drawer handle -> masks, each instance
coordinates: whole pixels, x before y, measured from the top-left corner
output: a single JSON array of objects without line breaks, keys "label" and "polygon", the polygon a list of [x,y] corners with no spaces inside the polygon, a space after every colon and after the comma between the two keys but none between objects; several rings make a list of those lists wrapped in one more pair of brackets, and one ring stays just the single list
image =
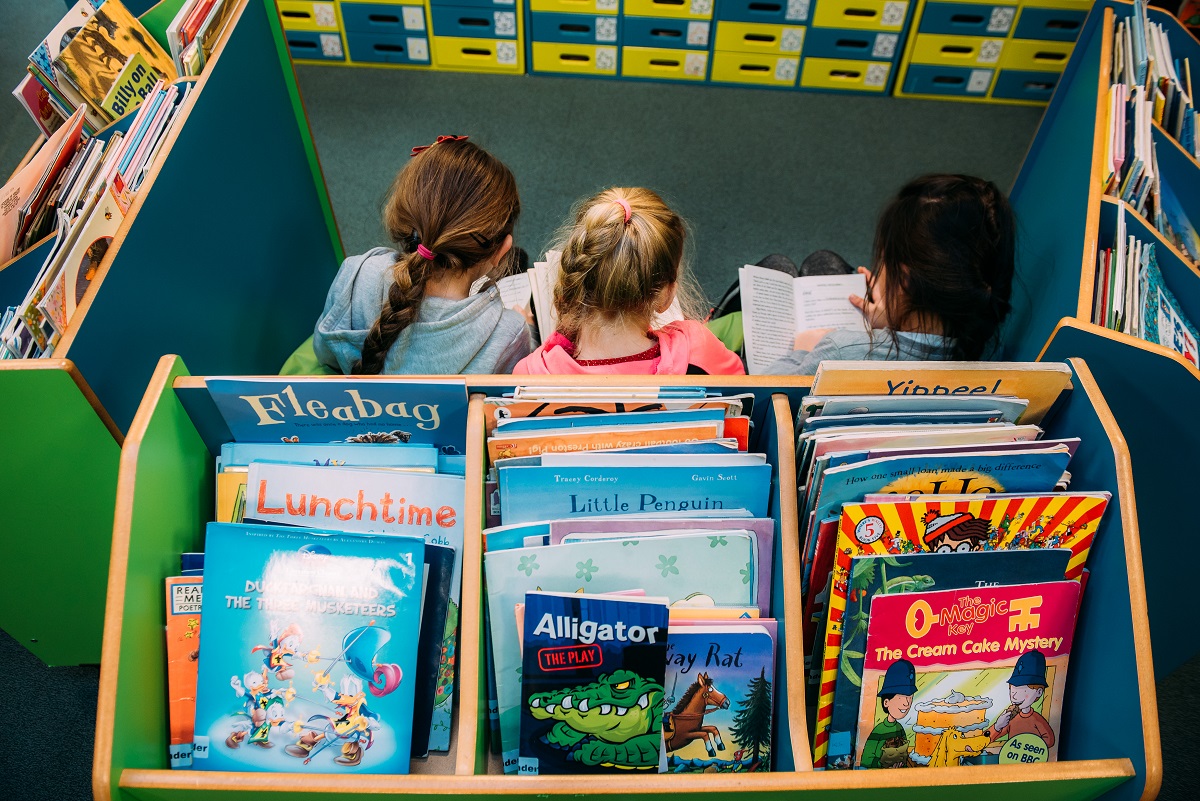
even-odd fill
[{"label": "drawer handle", "polygon": [[1071,31],[1080,28],[1080,23],[1076,20],[1052,20],[1047,21],[1045,28]]},{"label": "drawer handle", "polygon": [[586,34],[591,32],[591,27],[587,25],[575,23],[562,23],[559,25],[560,31],[567,33],[582,33]]},{"label": "drawer handle", "polygon": [[561,61],[581,62],[585,63],[591,60],[587,54],[569,53],[564,53],[559,56]]},{"label": "drawer handle", "polygon": [[747,5],[750,11],[760,11],[770,13],[777,13],[783,9],[783,4],[767,2],[752,2]]},{"label": "drawer handle", "polygon": [[683,32],[677,29],[654,28],[650,30],[650,35],[655,37],[674,38],[682,38]]},{"label": "drawer handle", "polygon": [[748,33],[744,35],[744,41],[760,43],[772,44],[777,41],[777,37],[769,34]]},{"label": "drawer handle", "polygon": [[1034,81],[1026,81],[1023,87],[1028,90],[1039,91],[1051,91],[1055,86],[1051,83]]},{"label": "drawer handle", "polygon": [[852,70],[837,69],[835,70],[831,70],[829,74],[831,79],[852,81],[861,78],[862,74],[860,71]]},{"label": "drawer handle", "polygon": [[400,24],[400,16],[389,14],[369,14],[367,20],[373,23],[392,24]]},{"label": "drawer handle", "polygon": [[683,6],[684,0],[652,0],[652,4],[657,5]]},{"label": "drawer handle", "polygon": [[950,17],[952,23],[967,25],[977,25],[984,22],[984,18],[982,15],[968,14],[955,14]]},{"label": "drawer handle", "polygon": [[877,11],[873,9],[867,9],[849,8],[844,11],[845,16],[868,18],[872,18],[878,15]]},{"label": "drawer handle", "polygon": [[461,53],[465,56],[486,57],[490,58],[493,54],[491,50],[486,48],[475,48],[465,47],[461,49]]},{"label": "drawer handle", "polygon": [[1040,61],[1061,62],[1067,58],[1066,54],[1055,52],[1042,51],[1036,53],[1034,57],[1035,60]]},{"label": "drawer handle", "polygon": [[946,45],[941,48],[941,53],[949,55],[968,55],[975,51],[973,47],[958,45]]},{"label": "drawer handle", "polygon": [[305,40],[288,40],[288,44],[290,48],[297,48],[302,49],[306,48],[317,49],[317,43]]},{"label": "drawer handle", "polygon": [[751,64],[743,64],[739,66],[739,71],[744,72],[766,73],[770,71],[769,67],[765,65]]},{"label": "drawer handle", "polygon": [[483,18],[460,17],[457,22],[464,27],[488,27],[492,24],[490,20]]},{"label": "drawer handle", "polygon": [[961,77],[942,75],[938,75],[933,78],[933,83],[937,84],[954,85],[960,85],[965,83],[965,79]]},{"label": "drawer handle", "polygon": [[373,49],[378,52],[387,53],[404,53],[404,47],[400,45],[389,43],[378,43],[373,45]]},{"label": "drawer handle", "polygon": [[681,65],[680,61],[673,59],[651,59],[649,63],[652,67],[667,69],[678,69]]},{"label": "drawer handle", "polygon": [[288,18],[303,19],[305,20],[313,18],[310,13],[301,11],[285,10],[281,10],[280,13],[282,17]]},{"label": "drawer handle", "polygon": [[838,39],[835,46],[839,48],[858,49],[866,49],[869,45],[868,41],[862,40]]}]

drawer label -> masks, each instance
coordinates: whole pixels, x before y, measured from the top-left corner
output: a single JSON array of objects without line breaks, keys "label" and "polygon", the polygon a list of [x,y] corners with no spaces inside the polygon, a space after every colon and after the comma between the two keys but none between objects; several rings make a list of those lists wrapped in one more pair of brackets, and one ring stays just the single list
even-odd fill
[{"label": "drawer label", "polygon": [[688,53],[685,57],[685,74],[692,76],[702,77],[706,74],[707,62],[707,53]]},{"label": "drawer label", "polygon": [[798,59],[792,58],[780,58],[776,60],[775,75],[775,80],[781,82],[790,82],[795,80],[798,70]]},{"label": "drawer label", "polygon": [[515,43],[507,41],[502,41],[497,43],[496,53],[497,57],[497,63],[504,65],[516,65],[518,52]]},{"label": "drawer label", "polygon": [[885,2],[881,19],[881,25],[892,27],[898,27],[902,26],[907,12],[908,2],[891,2]]},{"label": "drawer label", "polygon": [[340,36],[337,34],[320,34],[320,42],[323,55],[327,57],[336,58],[344,58],[344,53]]},{"label": "drawer label", "polygon": [[710,23],[707,21],[689,21],[687,31],[687,44],[695,46],[707,46],[709,41]]},{"label": "drawer label", "polygon": [[516,36],[516,16],[515,12],[509,11],[498,11],[493,13],[495,34],[499,36]]},{"label": "drawer label", "polygon": [[872,52],[872,56],[876,58],[887,58],[889,59],[894,57],[899,38],[899,34],[884,33],[876,35]]},{"label": "drawer label", "polygon": [[787,0],[785,16],[786,21],[806,22],[809,16],[811,0]]},{"label": "drawer label", "polygon": [[313,3],[314,17],[316,24],[322,27],[337,27],[335,9],[332,3]]},{"label": "drawer label", "polygon": [[968,81],[967,92],[974,94],[981,94],[986,93],[990,85],[993,71],[989,69],[981,69],[977,70],[972,70]]},{"label": "drawer label", "polygon": [[988,24],[987,31],[991,33],[1007,33],[1011,27],[1015,14],[1015,9],[1011,7],[993,7]]},{"label": "drawer label", "polygon": [[700,15],[711,16],[713,8],[713,0],[691,0],[690,5],[690,11],[691,15]]},{"label": "drawer label", "polygon": [[984,40],[981,44],[978,59],[978,63],[990,64],[994,64],[998,62],[1001,54],[1004,42],[1003,40]]},{"label": "drawer label", "polygon": [[885,85],[891,64],[868,64],[864,79],[864,86],[880,87]]},{"label": "drawer label", "polygon": [[596,9],[602,11],[617,10],[618,6],[618,0],[596,0]]},{"label": "drawer label", "polygon": [[617,42],[617,21],[616,17],[610,16],[595,17],[595,36],[597,41],[606,42]]},{"label": "drawer label", "polygon": [[422,6],[402,6],[403,21],[405,29],[411,31],[425,31],[425,21],[424,10]]},{"label": "drawer label", "polygon": [[804,34],[804,28],[784,27],[781,39],[781,50],[787,52],[798,52],[802,49]]},{"label": "drawer label", "polygon": [[596,51],[596,66],[598,71],[613,72],[616,70],[617,56],[617,51],[615,47],[598,47]]},{"label": "drawer label", "polygon": [[428,61],[429,57],[427,38],[419,37],[407,37],[407,43],[410,60],[417,61]]}]

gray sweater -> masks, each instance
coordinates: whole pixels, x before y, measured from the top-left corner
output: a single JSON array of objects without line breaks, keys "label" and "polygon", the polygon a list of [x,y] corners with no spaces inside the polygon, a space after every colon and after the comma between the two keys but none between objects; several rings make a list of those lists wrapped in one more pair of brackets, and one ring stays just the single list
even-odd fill
[{"label": "gray sweater", "polygon": [[869,332],[864,329],[839,329],[824,336],[811,351],[794,351],[771,364],[764,372],[779,375],[814,375],[821,360],[871,360],[914,361],[947,360],[952,357],[953,341],[939,335],[909,332],[898,332],[899,350],[894,345],[890,329],[880,329]]},{"label": "gray sweater", "polygon": [[[504,308],[497,287],[490,284],[480,292],[460,301],[428,296],[422,301],[416,320],[403,330],[388,352],[383,370],[384,374],[506,374],[533,349],[532,338],[522,315]],[[324,310],[315,327],[313,345],[319,361],[348,375],[360,355],[365,337],[378,318],[393,280],[391,271],[397,257],[395,250],[378,248],[345,260],[330,288]]]}]

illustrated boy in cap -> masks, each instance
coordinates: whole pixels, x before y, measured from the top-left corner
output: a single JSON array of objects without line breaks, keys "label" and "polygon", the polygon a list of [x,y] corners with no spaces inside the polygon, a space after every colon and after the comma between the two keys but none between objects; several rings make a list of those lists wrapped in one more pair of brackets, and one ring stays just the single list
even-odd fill
[{"label": "illustrated boy in cap", "polygon": [[987,543],[991,532],[988,521],[980,519],[969,513],[961,512],[942,515],[931,509],[924,515],[925,530],[923,540],[930,552],[958,552],[983,550],[983,546]]},{"label": "illustrated boy in cap", "polygon": [[907,744],[907,734],[899,721],[908,714],[917,688],[915,682],[915,670],[913,664],[907,660],[901,659],[892,663],[885,673],[882,687],[877,694],[887,718],[875,726],[865,743],[860,763],[863,768],[883,768],[884,746],[900,737]]},{"label": "illustrated boy in cap", "polygon": [[1020,655],[1009,680],[1011,705],[998,716],[989,733],[993,742],[1006,737],[1013,737],[1023,734],[1036,734],[1048,748],[1054,745],[1055,736],[1047,719],[1031,707],[1042,697],[1047,687],[1046,675],[1046,657],[1039,651],[1033,650]]}]

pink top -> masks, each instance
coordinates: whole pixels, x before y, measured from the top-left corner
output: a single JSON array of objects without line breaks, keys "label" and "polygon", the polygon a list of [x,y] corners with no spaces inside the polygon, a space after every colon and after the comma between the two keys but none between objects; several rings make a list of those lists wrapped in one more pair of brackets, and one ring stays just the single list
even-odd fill
[{"label": "pink top", "polygon": [[653,333],[658,339],[661,354],[656,358],[595,366],[580,365],[561,344],[564,340],[556,334],[534,352],[520,361],[513,370],[514,375],[567,375],[590,374],[655,375],[685,375],[693,367],[693,373],[701,371],[710,375],[744,375],[745,370],[740,358],[725,347],[701,322],[685,320],[671,323]]}]

